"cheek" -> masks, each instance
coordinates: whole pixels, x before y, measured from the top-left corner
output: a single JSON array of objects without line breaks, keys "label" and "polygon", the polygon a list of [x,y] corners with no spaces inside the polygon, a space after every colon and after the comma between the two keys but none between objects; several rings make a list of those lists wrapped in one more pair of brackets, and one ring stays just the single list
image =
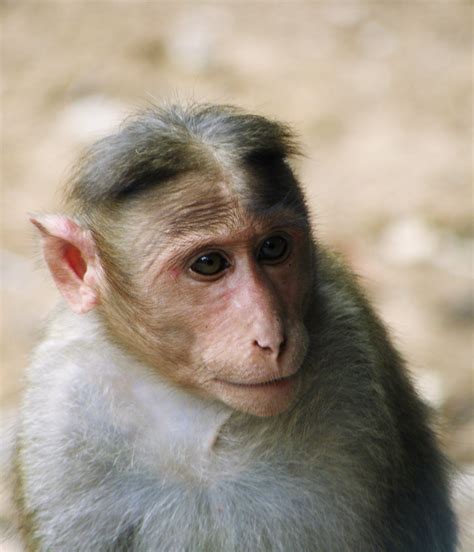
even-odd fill
[{"label": "cheek", "polygon": [[308,301],[310,293],[310,276],[295,263],[291,263],[280,272],[273,275],[271,279],[279,297],[283,308],[285,316],[290,318],[291,320],[296,321],[304,316],[304,313],[308,306]]},{"label": "cheek", "polygon": [[193,321],[194,341],[196,354],[209,360],[216,359],[221,356],[222,352],[229,349],[238,332],[235,318],[238,310],[234,304],[223,295],[216,301],[212,301],[208,304],[195,308]]},{"label": "cheek", "polygon": [[187,366],[183,366],[178,368],[182,377],[187,379],[188,383],[198,385],[214,376],[209,371],[209,367],[214,366],[216,370],[225,362],[232,348],[232,342],[236,340],[237,334],[235,323],[235,315],[229,293],[215,289],[210,286],[205,293],[197,285],[197,293],[192,284],[186,292],[186,301],[184,305],[182,291],[176,299],[182,324],[186,329],[186,338],[181,342],[181,347],[187,351],[189,362]]}]

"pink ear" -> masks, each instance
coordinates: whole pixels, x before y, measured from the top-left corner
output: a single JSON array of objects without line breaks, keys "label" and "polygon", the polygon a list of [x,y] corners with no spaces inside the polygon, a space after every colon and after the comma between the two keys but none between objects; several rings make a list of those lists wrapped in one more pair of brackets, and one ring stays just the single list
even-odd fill
[{"label": "pink ear", "polygon": [[74,221],[63,215],[32,216],[30,220],[40,232],[44,257],[56,284],[58,288],[74,312],[81,314],[90,311],[99,301],[99,286],[101,273],[101,267],[94,241],[89,231],[83,229]]}]

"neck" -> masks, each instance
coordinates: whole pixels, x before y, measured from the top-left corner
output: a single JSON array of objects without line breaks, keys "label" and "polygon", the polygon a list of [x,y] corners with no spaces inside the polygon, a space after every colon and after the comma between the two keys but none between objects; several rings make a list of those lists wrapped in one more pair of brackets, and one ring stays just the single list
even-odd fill
[{"label": "neck", "polygon": [[111,416],[115,421],[120,432],[135,437],[137,450],[147,451],[143,459],[151,468],[167,466],[202,470],[212,459],[216,442],[223,426],[234,411],[218,401],[199,396],[191,391],[177,386],[109,340],[102,330],[98,315],[92,312],[82,316],[64,311],[54,322],[52,332],[61,331],[63,337],[71,327],[71,339],[79,343],[75,347],[66,339],[70,351],[77,351],[75,360],[84,382],[101,395]]},{"label": "neck", "polygon": [[139,410],[139,414],[146,419],[146,424],[141,424],[141,436],[143,443],[153,451],[159,452],[160,464],[165,463],[174,466],[185,464],[188,468],[201,469],[211,461],[216,443],[221,429],[232,414],[231,409],[215,401],[211,401],[194,395],[167,382],[157,375],[154,374],[145,378],[136,378],[132,375],[129,389],[130,398]]}]

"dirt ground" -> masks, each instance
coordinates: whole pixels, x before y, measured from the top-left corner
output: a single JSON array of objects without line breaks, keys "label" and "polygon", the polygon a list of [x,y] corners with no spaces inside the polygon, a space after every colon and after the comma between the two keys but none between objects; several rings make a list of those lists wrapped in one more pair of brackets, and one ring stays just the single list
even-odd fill
[{"label": "dirt ground", "polygon": [[[59,204],[58,190],[67,177],[67,171],[83,147],[114,128],[125,115],[150,102],[178,98],[233,103],[288,121],[297,129],[306,154],[299,167],[320,238],[343,252],[358,274],[407,361],[419,390],[439,413],[440,436],[447,453],[457,467],[455,496],[463,527],[465,552],[469,549],[474,463],[473,349],[472,332],[474,324],[472,194],[472,3],[453,0],[275,2],[45,1],[0,1],[2,28],[1,60],[2,218],[2,326],[0,414],[3,426],[14,415],[22,388],[22,377],[43,319],[58,296],[39,262],[34,235],[27,221],[29,212],[55,210]],[[5,551],[22,550],[13,537],[0,546]],[[1,503],[0,520],[4,526],[9,514],[8,502]]]}]

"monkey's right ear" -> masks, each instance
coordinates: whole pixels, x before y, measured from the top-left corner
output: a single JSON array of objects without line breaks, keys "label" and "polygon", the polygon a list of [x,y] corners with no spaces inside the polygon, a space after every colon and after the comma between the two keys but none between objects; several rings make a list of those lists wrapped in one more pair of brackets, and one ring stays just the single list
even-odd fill
[{"label": "monkey's right ear", "polygon": [[73,311],[79,314],[87,312],[96,306],[99,301],[99,286],[102,276],[102,270],[96,247],[90,231],[84,229],[71,219],[63,215],[30,216],[30,220],[39,231],[41,236],[43,254],[57,287]]}]

